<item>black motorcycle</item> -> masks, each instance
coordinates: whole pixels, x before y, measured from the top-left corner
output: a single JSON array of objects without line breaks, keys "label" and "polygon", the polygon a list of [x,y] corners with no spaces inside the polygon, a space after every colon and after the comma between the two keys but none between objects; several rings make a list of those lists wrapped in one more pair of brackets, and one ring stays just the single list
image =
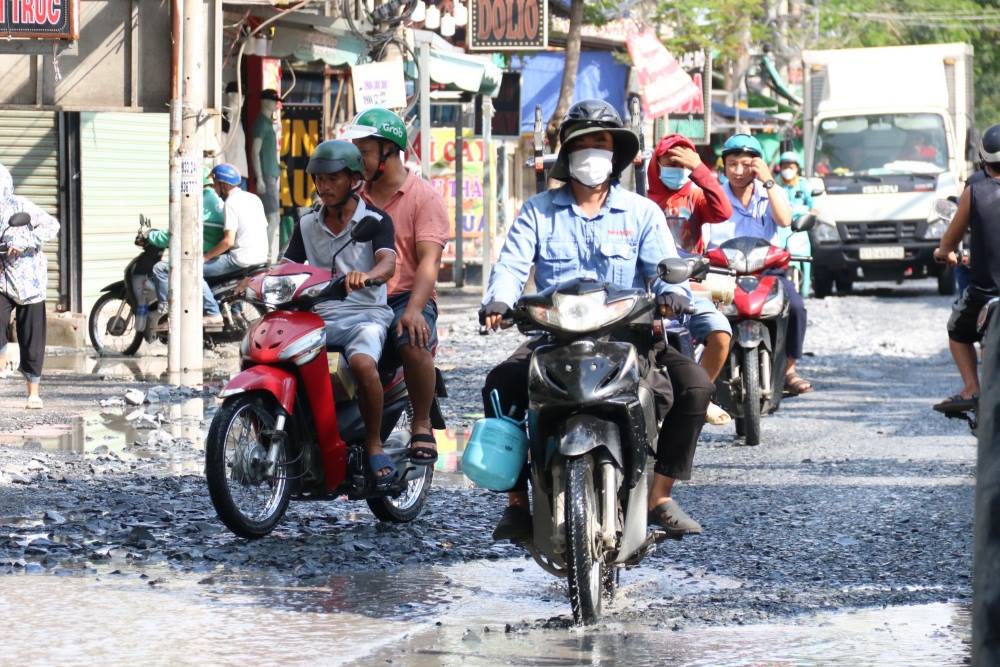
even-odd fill
[{"label": "black motorcycle", "polygon": [[[162,259],[164,251],[148,241],[148,234],[151,229],[150,220],[140,215],[139,229],[134,243],[142,250],[125,268],[124,279],[105,286],[90,312],[88,330],[92,345],[101,356],[120,355],[134,356],[144,341],[167,343],[169,338],[166,314],[157,313],[158,302],[152,275],[153,266]],[[267,263],[241,269],[236,272],[208,279],[208,284],[219,305],[224,324],[215,328],[205,329],[203,338],[206,348],[223,343],[240,341],[252,323],[265,313],[264,309],[256,304],[244,301],[239,285],[244,278],[266,270]]]},{"label": "black motorcycle", "polygon": [[[641,289],[621,288],[588,279],[575,279],[520,299],[507,317],[521,332],[539,339],[530,361],[528,388],[528,426],[534,536],[522,545],[545,571],[568,579],[570,603],[576,623],[594,623],[601,616],[604,601],[614,598],[617,568],[637,565],[667,534],[661,530],[647,532],[647,496],[653,478],[650,459],[655,452],[659,427],[651,389],[641,381],[647,369],[641,350],[655,343],[654,324],[656,307],[654,294]],[[678,283],[691,274],[691,268],[679,259],[661,263],[661,276]]]}]

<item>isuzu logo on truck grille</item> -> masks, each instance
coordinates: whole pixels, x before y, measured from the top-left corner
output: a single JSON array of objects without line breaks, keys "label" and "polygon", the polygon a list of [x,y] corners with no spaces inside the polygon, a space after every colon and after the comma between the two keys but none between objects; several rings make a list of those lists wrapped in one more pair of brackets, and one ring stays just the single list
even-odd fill
[{"label": "isuzu logo on truck grille", "polygon": [[867,185],[862,187],[862,194],[881,194],[896,193],[900,190],[897,184],[878,184],[876,185]]}]

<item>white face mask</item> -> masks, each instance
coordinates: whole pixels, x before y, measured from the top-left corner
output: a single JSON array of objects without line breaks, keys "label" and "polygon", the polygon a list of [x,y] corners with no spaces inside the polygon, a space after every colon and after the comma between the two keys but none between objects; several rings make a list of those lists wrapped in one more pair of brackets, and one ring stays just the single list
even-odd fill
[{"label": "white face mask", "polygon": [[789,182],[795,178],[797,174],[797,170],[793,168],[789,167],[780,170],[781,177],[784,181]]},{"label": "white face mask", "polygon": [[595,187],[605,182],[611,174],[613,166],[613,152],[608,150],[593,148],[583,148],[569,154],[569,172],[572,178],[589,187]]}]

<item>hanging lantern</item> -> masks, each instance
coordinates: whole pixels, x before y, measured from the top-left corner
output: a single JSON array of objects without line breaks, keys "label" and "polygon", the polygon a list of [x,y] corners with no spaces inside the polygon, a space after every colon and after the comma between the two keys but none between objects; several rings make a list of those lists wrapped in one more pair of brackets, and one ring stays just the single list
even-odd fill
[{"label": "hanging lantern", "polygon": [[410,17],[412,22],[416,23],[420,23],[424,22],[426,14],[426,6],[423,0],[418,0]]},{"label": "hanging lantern", "polygon": [[463,1],[461,0],[454,0],[453,11],[454,22],[457,27],[463,27],[467,25],[468,21],[468,11]]},{"label": "hanging lantern", "polygon": [[449,13],[446,13],[441,16],[440,34],[444,37],[453,37],[456,31],[456,23],[453,15]]},{"label": "hanging lantern", "polygon": [[436,30],[440,27],[441,13],[437,5],[431,5],[426,8],[424,24],[424,27],[429,30]]}]

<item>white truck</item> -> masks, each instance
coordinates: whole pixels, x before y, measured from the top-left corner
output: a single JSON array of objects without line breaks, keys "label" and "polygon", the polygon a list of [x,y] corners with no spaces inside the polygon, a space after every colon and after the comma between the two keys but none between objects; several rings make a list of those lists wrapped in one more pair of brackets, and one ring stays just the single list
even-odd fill
[{"label": "white truck", "polygon": [[806,174],[822,179],[825,192],[815,200],[823,221],[810,232],[813,258],[813,285],[816,296],[850,291],[855,281],[892,280],[937,276],[939,293],[950,294],[955,290],[953,272],[934,262],[931,254],[946,226],[934,217],[935,200],[958,194],[971,166],[968,160],[973,124],[973,48],[965,43],[803,51],[804,89],[803,127]]}]

